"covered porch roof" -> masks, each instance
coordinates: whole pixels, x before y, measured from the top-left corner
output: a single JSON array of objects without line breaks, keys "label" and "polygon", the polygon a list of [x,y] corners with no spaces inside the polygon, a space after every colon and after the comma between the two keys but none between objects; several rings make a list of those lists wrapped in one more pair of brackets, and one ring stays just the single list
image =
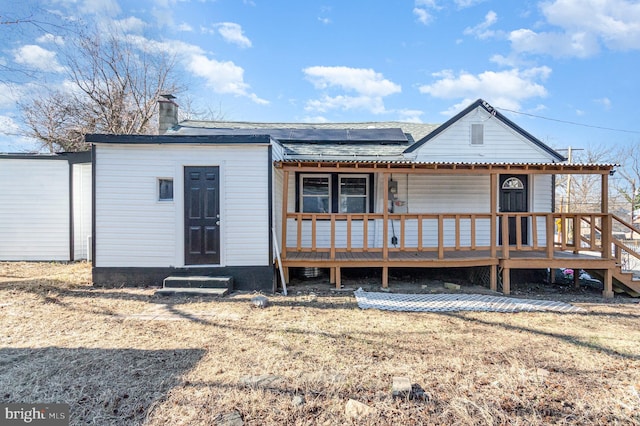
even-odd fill
[{"label": "covered porch roof", "polygon": [[274,162],[276,168],[288,170],[309,172],[328,171],[336,171],[379,172],[392,172],[424,174],[485,174],[512,173],[541,174],[585,174],[612,175],[618,165],[609,163],[559,163],[555,162],[535,163],[473,162],[421,162],[394,160],[333,160],[287,159]]}]

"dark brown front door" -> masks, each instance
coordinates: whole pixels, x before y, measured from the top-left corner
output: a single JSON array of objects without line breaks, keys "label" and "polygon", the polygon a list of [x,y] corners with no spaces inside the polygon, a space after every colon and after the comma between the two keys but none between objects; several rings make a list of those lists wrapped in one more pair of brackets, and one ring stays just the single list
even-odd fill
[{"label": "dark brown front door", "polygon": [[207,265],[220,263],[220,226],[219,193],[219,167],[184,167],[185,195],[185,265]]},{"label": "dark brown front door", "polygon": [[[500,202],[500,212],[506,213],[511,212],[528,212],[528,175],[500,175],[500,182],[499,198]],[[509,239],[509,244],[512,245],[516,244],[516,217],[508,217]],[[528,218],[522,216],[521,221],[521,240],[522,244],[528,244]],[[499,243],[502,244],[502,221],[500,221]]]}]

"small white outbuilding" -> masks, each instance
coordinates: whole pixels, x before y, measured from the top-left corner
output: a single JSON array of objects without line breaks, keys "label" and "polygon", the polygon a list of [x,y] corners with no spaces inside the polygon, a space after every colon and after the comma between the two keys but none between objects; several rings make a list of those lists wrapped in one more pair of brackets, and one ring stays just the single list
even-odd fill
[{"label": "small white outbuilding", "polygon": [[68,261],[81,260],[90,258],[92,215],[92,169],[90,152],[79,152],[75,153],[45,154],[0,154],[0,261]]}]

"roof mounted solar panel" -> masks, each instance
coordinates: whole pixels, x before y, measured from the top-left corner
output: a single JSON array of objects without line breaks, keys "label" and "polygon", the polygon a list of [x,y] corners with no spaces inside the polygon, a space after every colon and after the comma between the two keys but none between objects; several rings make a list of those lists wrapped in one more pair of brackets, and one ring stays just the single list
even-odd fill
[{"label": "roof mounted solar panel", "polygon": [[290,128],[252,128],[237,129],[180,127],[177,131],[169,132],[173,134],[196,135],[235,135],[239,134],[246,135],[250,134],[268,135],[282,142],[321,143],[351,143],[366,142],[371,143],[404,144],[408,143],[407,135],[399,128],[344,129]]},{"label": "roof mounted solar panel", "polygon": [[270,133],[273,137],[282,141],[293,142],[317,142],[315,143],[328,142],[334,143],[347,142],[351,143],[358,142],[375,142],[398,143],[407,143],[407,137],[401,129],[397,128],[387,128],[385,129],[289,129],[288,134],[280,134]]}]

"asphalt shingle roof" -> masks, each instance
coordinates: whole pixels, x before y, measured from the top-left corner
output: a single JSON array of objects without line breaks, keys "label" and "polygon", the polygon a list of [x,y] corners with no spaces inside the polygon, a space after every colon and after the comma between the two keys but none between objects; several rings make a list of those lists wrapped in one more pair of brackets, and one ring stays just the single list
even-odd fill
[{"label": "asphalt shingle roof", "polygon": [[167,132],[167,135],[240,135],[267,134],[281,143],[287,156],[294,156],[298,158],[334,158],[338,159],[353,158],[402,158],[403,151],[417,140],[425,136],[439,126],[432,124],[397,122],[318,123],[269,123],[186,120]]}]

